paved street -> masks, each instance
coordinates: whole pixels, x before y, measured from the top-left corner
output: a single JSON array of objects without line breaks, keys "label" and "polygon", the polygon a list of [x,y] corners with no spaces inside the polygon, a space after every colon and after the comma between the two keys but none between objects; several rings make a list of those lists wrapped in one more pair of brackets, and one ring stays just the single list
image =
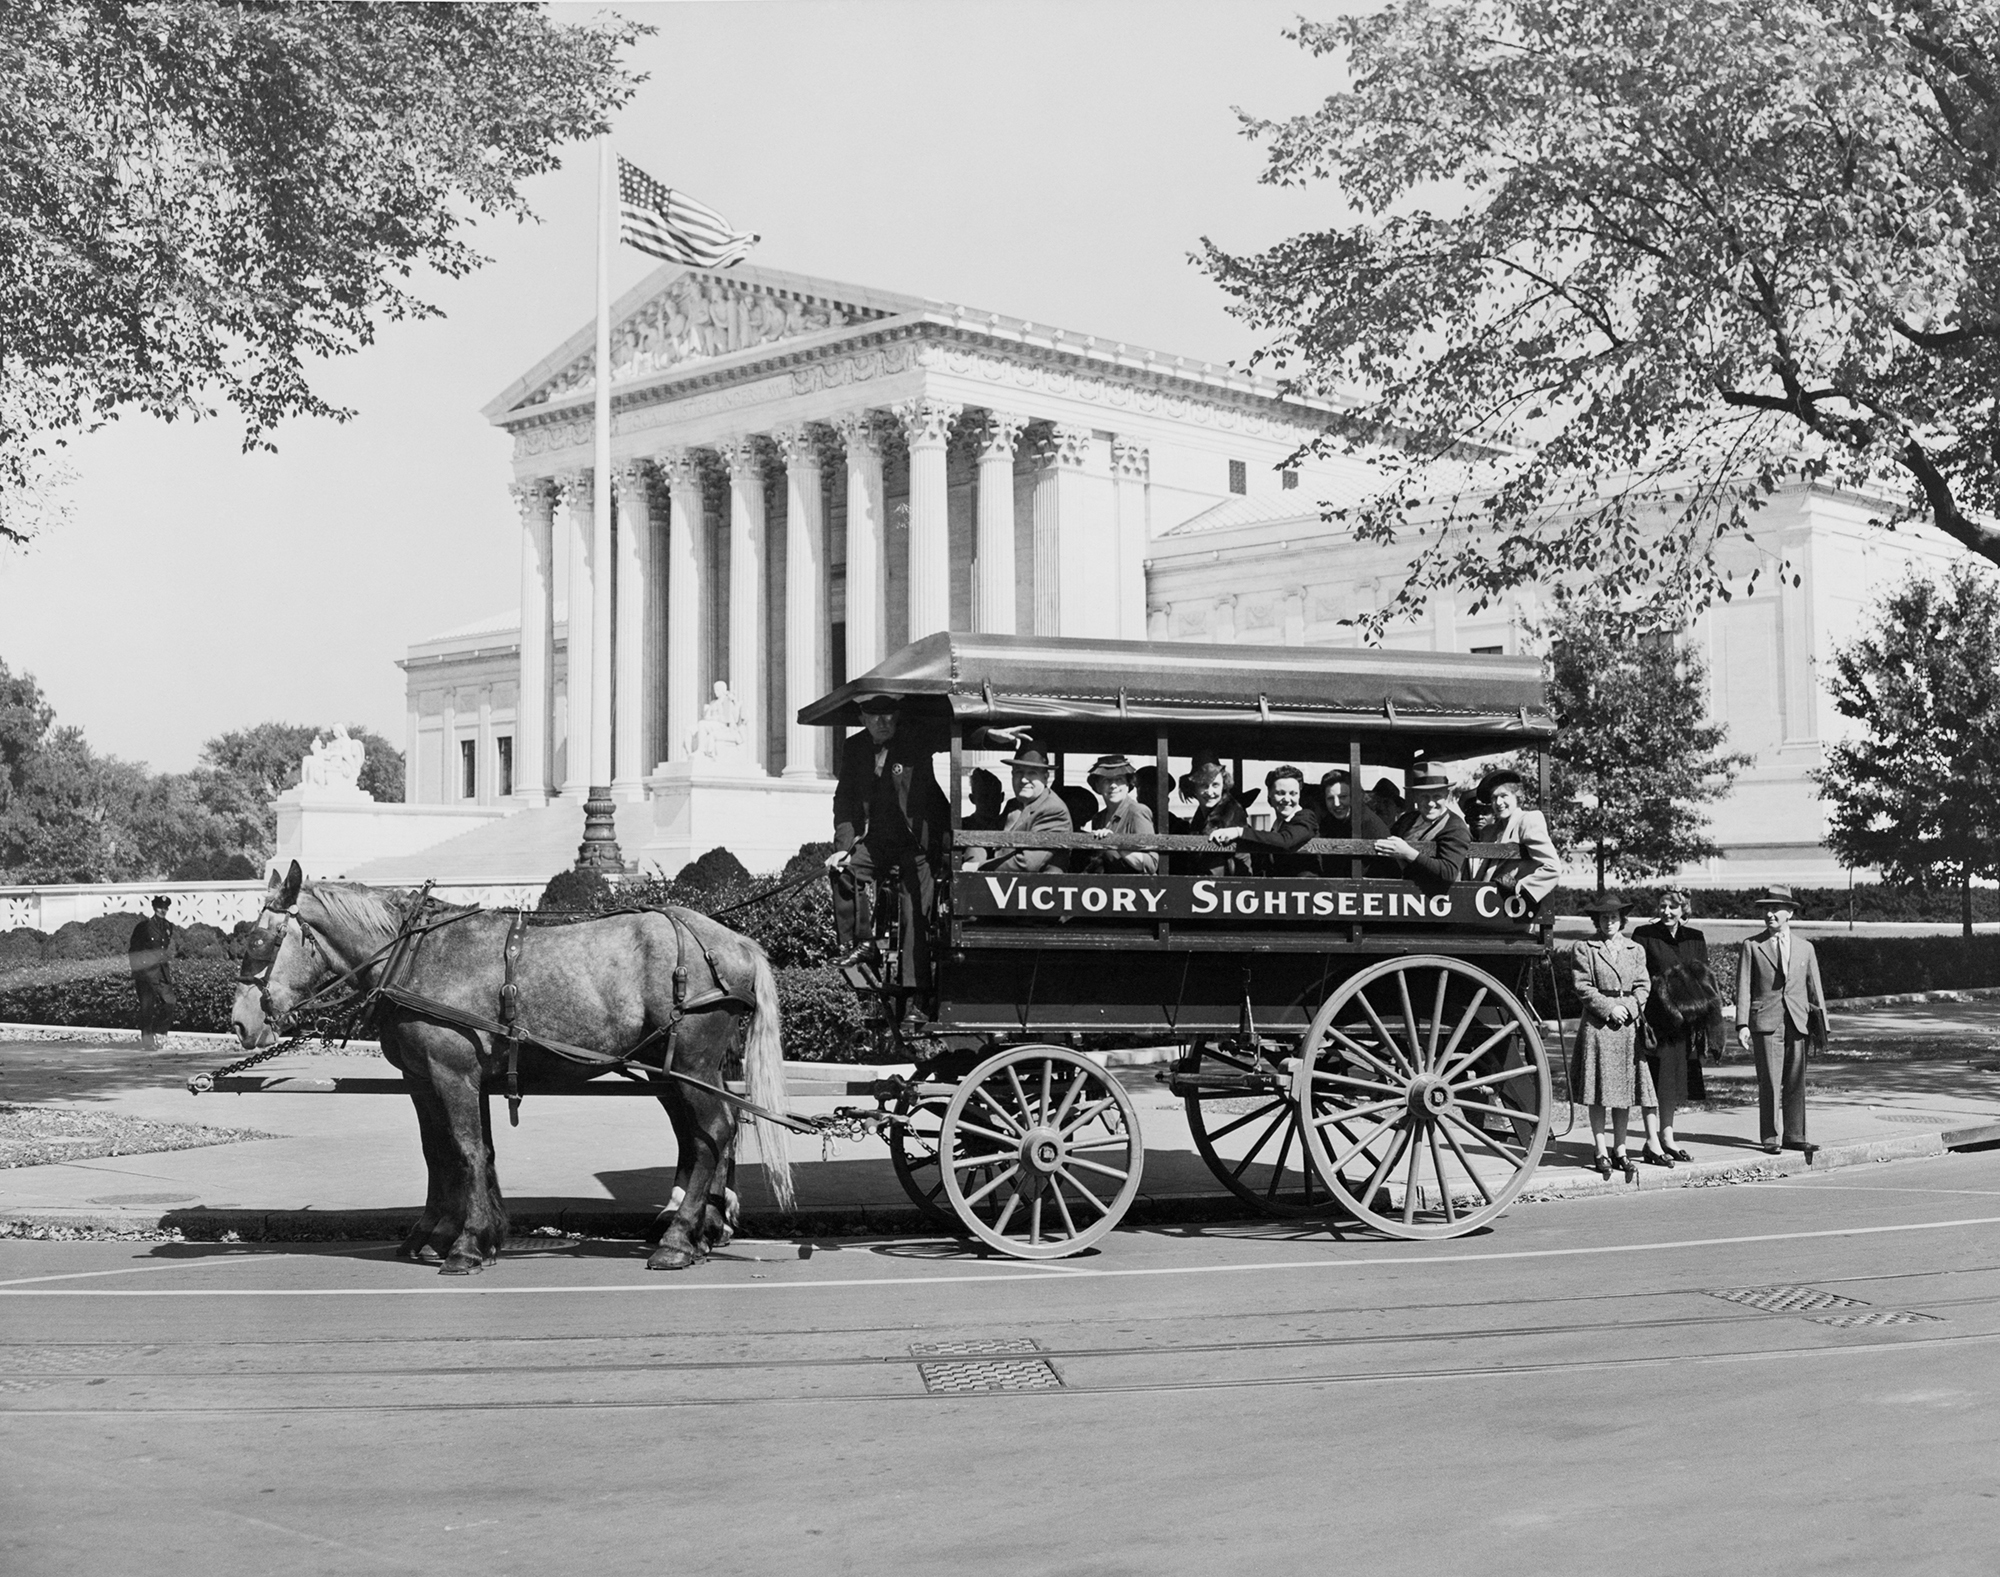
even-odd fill
[{"label": "paved street", "polygon": [[[1118,1232],[1097,1253],[1054,1267],[973,1258],[947,1240],[748,1242],[682,1276],[646,1275],[633,1244],[545,1240],[467,1283],[392,1262],[382,1246],[0,1242],[1,1567],[10,1573],[129,1572],[1269,1572],[1339,1555],[1339,1569],[1503,1573],[1741,1570],[1952,1572],[1989,1570],[2000,1378],[2000,1154],[1990,1151],[1757,1184],[1522,1205],[1488,1236],[1420,1246],[1265,1224]],[[919,1344],[1003,1343],[1031,1391],[968,1396],[928,1391]],[[1792,1287],[1775,1311],[1716,1291]]]}]

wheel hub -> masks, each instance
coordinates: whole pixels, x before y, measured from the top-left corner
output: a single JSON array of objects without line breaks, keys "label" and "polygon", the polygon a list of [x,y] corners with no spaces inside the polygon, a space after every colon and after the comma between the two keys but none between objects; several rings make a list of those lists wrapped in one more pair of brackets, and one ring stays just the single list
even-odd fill
[{"label": "wheel hub", "polygon": [[1066,1149],[1061,1133],[1055,1128],[1047,1126],[1036,1126],[1029,1129],[1021,1141],[1021,1158],[1024,1165],[1032,1171],[1045,1176],[1053,1174],[1063,1162]]},{"label": "wheel hub", "polygon": [[1443,1080],[1425,1073],[1412,1080],[1407,1091],[1408,1108],[1413,1116],[1421,1118],[1437,1118],[1454,1104],[1450,1088]]}]

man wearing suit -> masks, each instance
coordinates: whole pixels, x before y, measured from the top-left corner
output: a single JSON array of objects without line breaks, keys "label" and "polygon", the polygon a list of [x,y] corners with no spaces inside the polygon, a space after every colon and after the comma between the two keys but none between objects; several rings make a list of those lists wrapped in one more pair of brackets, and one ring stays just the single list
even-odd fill
[{"label": "man wearing suit", "polygon": [[[1754,1050],[1760,1105],[1760,1139],[1766,1153],[1777,1154],[1781,1148],[1803,1151],[1809,1162],[1817,1147],[1806,1141],[1804,1083],[1808,1048],[1816,1041],[1823,1051],[1826,1035],[1826,1012],[1820,973],[1812,944],[1788,930],[1796,904],[1789,888],[1773,886],[1758,901],[1766,920],[1766,929],[1743,944],[1738,974],[1735,1013],[1739,1041],[1745,1050]],[[1782,1099],[1782,1141],[1779,1134],[1778,1106]]]},{"label": "man wearing suit", "polygon": [[[1011,834],[1069,833],[1076,830],[1068,808],[1050,786],[1052,774],[1049,758],[1038,748],[1021,747],[1016,755],[1007,759],[1015,794],[1004,808],[1003,832]],[[965,869],[1007,872],[1060,872],[1069,868],[1064,850],[1018,849],[974,849],[966,862]]]},{"label": "man wearing suit", "polygon": [[[1396,873],[1430,893],[1442,893],[1459,880],[1471,847],[1470,830],[1450,806],[1450,781],[1434,768],[1421,768],[1412,773],[1408,783],[1411,807],[1396,820],[1389,837],[1376,840],[1377,854],[1395,862]],[[1424,854],[1418,843],[1432,843],[1433,851]]]},{"label": "man wearing suit", "polygon": [[[1354,796],[1347,769],[1331,768],[1320,779],[1321,805],[1317,812],[1320,838],[1377,841],[1390,836],[1390,825],[1379,815],[1371,798]],[[1343,878],[1352,872],[1352,860],[1350,856],[1327,855],[1319,857],[1319,874]]]},{"label": "man wearing suit", "polygon": [[142,1050],[156,1050],[171,1030],[178,1004],[171,973],[171,963],[175,949],[174,930],[168,918],[170,900],[162,895],[151,900],[152,915],[141,919],[131,934],[128,945],[128,962],[139,1004],[137,1019]]},{"label": "man wearing suit", "polygon": [[929,928],[936,871],[950,823],[949,807],[933,773],[930,750],[910,731],[899,732],[900,702],[896,696],[864,696],[858,703],[864,729],[844,740],[833,806],[835,849],[826,862],[832,884],[836,927],[844,966],[881,962],[873,939],[876,884],[893,879],[900,890],[901,984],[913,988],[928,982]]}]

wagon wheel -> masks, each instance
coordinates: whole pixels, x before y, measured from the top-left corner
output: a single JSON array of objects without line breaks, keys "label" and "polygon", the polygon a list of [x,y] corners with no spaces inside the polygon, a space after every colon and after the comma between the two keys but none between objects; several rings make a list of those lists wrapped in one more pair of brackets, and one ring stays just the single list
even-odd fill
[{"label": "wagon wheel", "polygon": [[1343,1207],[1361,1221],[1398,1238],[1448,1238],[1474,1231],[1497,1218],[1531,1178],[1547,1141],[1550,1124],[1550,1070],[1535,1022],[1514,994],[1474,964],[1442,956],[1418,955],[1376,963],[1345,981],[1314,1017],[1301,1048],[1291,1092],[1315,1169]]},{"label": "wagon wheel", "polygon": [[[957,1231],[961,1223],[951,1207],[938,1161],[940,1131],[949,1100],[949,1092],[918,1093],[913,1091],[901,1097],[895,1110],[905,1114],[907,1120],[887,1125],[886,1133],[893,1169],[906,1194],[927,1222],[945,1231]],[[967,1173],[967,1191],[974,1191],[991,1177],[991,1170]]]},{"label": "wagon wheel", "polygon": [[1018,1258],[1055,1258],[1077,1253],[1098,1240],[1119,1221],[1138,1189],[1143,1159],[1136,1112],[1126,1092],[1102,1067],[1076,1053],[1048,1045],[1009,1046],[975,1066],[951,1095],[939,1133],[939,1154],[946,1158],[944,1189],[961,1226],[990,1246]]},{"label": "wagon wheel", "polygon": [[1191,1133],[1197,1149],[1215,1176],[1232,1194],[1261,1213],[1288,1218],[1321,1216],[1338,1207],[1309,1160],[1289,1084],[1262,1072],[1250,1054],[1211,1047],[1199,1048],[1193,1072],[1178,1076]]}]

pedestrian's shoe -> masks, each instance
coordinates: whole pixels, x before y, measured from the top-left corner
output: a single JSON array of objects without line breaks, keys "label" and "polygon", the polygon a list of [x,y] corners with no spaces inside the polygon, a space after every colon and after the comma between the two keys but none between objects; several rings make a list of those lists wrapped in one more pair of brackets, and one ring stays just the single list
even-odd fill
[{"label": "pedestrian's shoe", "polygon": [[1612,1174],[1612,1163],[1606,1152],[1599,1150],[1594,1154],[1593,1167],[1602,1179],[1609,1180]]},{"label": "pedestrian's shoe", "polygon": [[1781,1145],[1771,1142],[1766,1142],[1761,1145],[1762,1152],[1768,1155],[1777,1155],[1781,1153]]},{"label": "pedestrian's shoe", "polygon": [[1819,1148],[1816,1144],[1804,1141],[1786,1141],[1782,1147],[1787,1150],[1801,1151],[1809,1165]]},{"label": "pedestrian's shoe", "polygon": [[1614,1166],[1626,1175],[1629,1180],[1636,1180],[1636,1168],[1631,1160],[1627,1151],[1621,1147],[1615,1150],[1612,1158]]},{"label": "pedestrian's shoe", "polygon": [[1680,1163],[1691,1163],[1693,1158],[1690,1152],[1683,1147],[1671,1146],[1666,1148],[1666,1154],[1674,1161]]},{"label": "pedestrian's shoe", "polygon": [[1660,1150],[1648,1145],[1642,1149],[1641,1160],[1647,1164],[1671,1169],[1675,1164],[1672,1152]]},{"label": "pedestrian's shoe", "polygon": [[879,949],[872,941],[862,943],[837,960],[837,966],[843,968],[855,967],[866,964],[879,967],[882,961]]}]

